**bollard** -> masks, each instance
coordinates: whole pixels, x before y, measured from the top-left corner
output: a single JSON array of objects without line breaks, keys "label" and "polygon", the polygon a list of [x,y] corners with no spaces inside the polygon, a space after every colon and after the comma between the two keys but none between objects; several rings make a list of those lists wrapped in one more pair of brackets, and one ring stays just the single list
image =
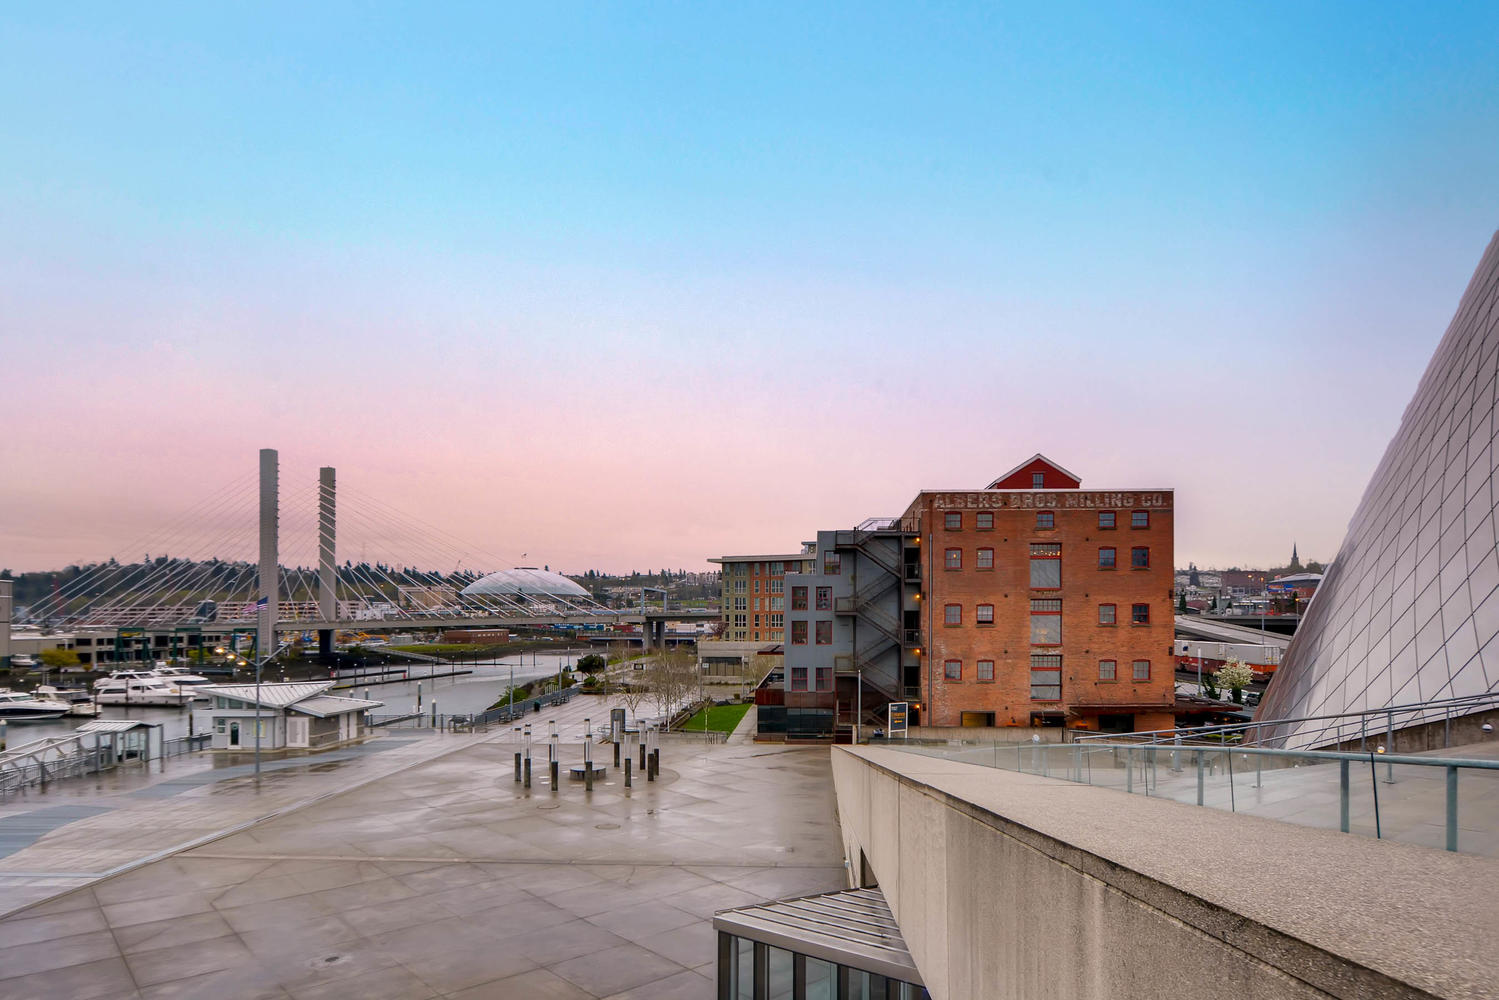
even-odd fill
[{"label": "bollard", "polygon": [[590,741],[585,740],[584,749],[585,790],[591,792],[593,788],[594,774],[592,764],[591,745]]},{"label": "bollard", "polygon": [[521,773],[522,769],[522,755],[520,751],[517,751],[514,756],[515,760],[515,781],[519,783],[522,779]]},{"label": "bollard", "polygon": [[638,740],[639,756],[639,767],[643,773],[647,769],[647,757],[646,740],[643,733]]},{"label": "bollard", "polygon": [[624,761],[624,786],[628,788],[632,787],[631,770],[632,758],[626,757]]},{"label": "bollard", "polygon": [[558,760],[554,757],[550,762],[550,768],[551,788],[553,792],[559,791],[559,773],[560,765]]},{"label": "bollard", "polygon": [[621,761],[621,746],[619,742],[615,742],[613,747],[614,761],[614,767],[619,768]]},{"label": "bollard", "polygon": [[435,728],[439,728],[439,717],[437,700],[434,698],[431,703],[433,727]]},{"label": "bollard", "polygon": [[524,772],[523,787],[528,790],[531,786],[532,770],[532,760],[528,753],[524,759]]}]

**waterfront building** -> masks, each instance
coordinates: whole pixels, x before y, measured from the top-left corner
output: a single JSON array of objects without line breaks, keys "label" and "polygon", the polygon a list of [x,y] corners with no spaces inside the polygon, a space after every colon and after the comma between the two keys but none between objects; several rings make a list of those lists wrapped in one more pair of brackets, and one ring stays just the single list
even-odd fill
[{"label": "waterfront building", "polygon": [[801,714],[804,725],[787,724],[787,736],[832,735],[859,727],[878,727],[888,702],[911,702],[914,723],[943,727],[1026,726],[1113,730],[1168,728],[1173,724],[1173,492],[1167,489],[1083,491],[1080,477],[1038,454],[976,490],[922,490],[899,518],[873,518],[852,529],[819,531],[810,570],[787,575],[784,689],[788,715]]},{"label": "waterfront building", "polygon": [[210,707],[193,711],[195,728],[212,733],[211,748],[218,750],[247,750],[255,748],[257,722],[260,728],[260,749],[323,749],[363,737],[366,731],[365,714],[382,706],[382,702],[331,695],[332,682],[280,682],[276,683],[201,686],[198,691],[211,697]]}]

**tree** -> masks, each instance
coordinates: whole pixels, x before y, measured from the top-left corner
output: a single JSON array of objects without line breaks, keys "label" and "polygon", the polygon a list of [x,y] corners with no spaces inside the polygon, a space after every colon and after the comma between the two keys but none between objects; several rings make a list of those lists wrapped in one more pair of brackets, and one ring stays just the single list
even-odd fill
[{"label": "tree", "polygon": [[598,654],[590,653],[577,660],[576,669],[589,676],[605,669],[607,665],[605,658]]},{"label": "tree", "polygon": [[649,694],[649,690],[645,684],[633,681],[623,683],[618,687],[617,696],[622,702],[638,728],[639,724],[638,709]]},{"label": "tree", "polygon": [[81,661],[75,651],[57,648],[40,650],[38,657],[42,665],[50,669],[61,669],[65,667],[78,665]]},{"label": "tree", "polygon": [[666,716],[679,707],[698,686],[696,658],[692,653],[679,648],[663,652],[654,657],[646,671],[653,699],[661,715]]},{"label": "tree", "polygon": [[1184,590],[1179,593],[1177,611],[1180,614],[1186,614],[1188,611],[1186,591]]},{"label": "tree", "polygon": [[759,653],[745,661],[741,661],[740,672],[742,687],[747,691],[755,686],[780,663],[781,658],[767,654]]},{"label": "tree", "polygon": [[1230,658],[1221,669],[1216,672],[1214,679],[1218,687],[1228,689],[1231,693],[1232,701],[1237,704],[1243,704],[1243,690],[1253,679],[1252,669],[1236,658]]}]

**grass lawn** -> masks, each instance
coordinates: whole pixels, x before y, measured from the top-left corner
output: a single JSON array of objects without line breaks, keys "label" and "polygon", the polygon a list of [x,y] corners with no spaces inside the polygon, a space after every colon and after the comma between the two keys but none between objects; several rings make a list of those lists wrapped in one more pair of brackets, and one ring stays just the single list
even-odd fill
[{"label": "grass lawn", "polygon": [[752,705],[746,704],[714,706],[705,712],[700,710],[677,731],[683,732],[708,730],[731,733],[737,726]]}]

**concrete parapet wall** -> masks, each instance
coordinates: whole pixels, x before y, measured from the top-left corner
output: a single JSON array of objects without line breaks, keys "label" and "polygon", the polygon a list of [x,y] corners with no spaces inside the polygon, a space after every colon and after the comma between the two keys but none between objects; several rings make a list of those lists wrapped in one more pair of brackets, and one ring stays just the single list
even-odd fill
[{"label": "concrete parapet wall", "polygon": [[1242,1000],[1297,998],[1492,997],[1499,982],[1494,901],[1499,898],[1499,861],[1379,841],[881,748],[834,748],[833,768],[845,847],[855,881],[865,869],[878,880],[927,985],[935,998],[1022,997],[1031,1000],[1219,995]]}]

